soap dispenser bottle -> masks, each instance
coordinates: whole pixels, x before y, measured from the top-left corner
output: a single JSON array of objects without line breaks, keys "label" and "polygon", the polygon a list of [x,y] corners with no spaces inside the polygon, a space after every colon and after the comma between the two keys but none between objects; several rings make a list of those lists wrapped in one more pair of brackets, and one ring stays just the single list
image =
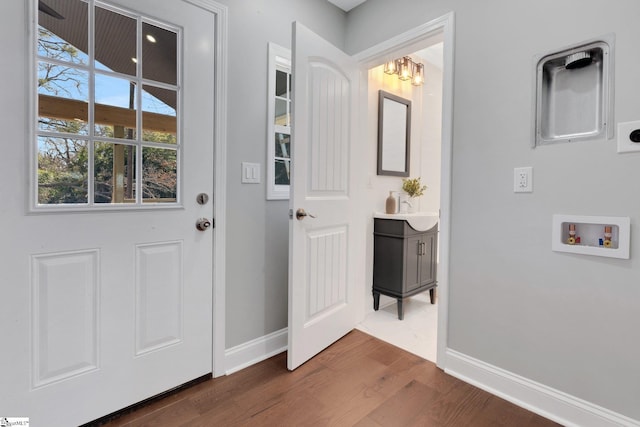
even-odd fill
[{"label": "soap dispenser bottle", "polygon": [[389,195],[386,200],[385,208],[385,212],[388,214],[395,214],[397,211],[397,201],[393,191],[389,191]]}]

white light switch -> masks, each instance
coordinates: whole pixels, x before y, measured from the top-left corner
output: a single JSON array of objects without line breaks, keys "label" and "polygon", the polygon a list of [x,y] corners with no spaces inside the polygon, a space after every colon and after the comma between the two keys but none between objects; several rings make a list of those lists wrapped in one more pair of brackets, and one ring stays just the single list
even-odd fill
[{"label": "white light switch", "polygon": [[254,163],[242,162],[242,174],[241,183],[260,183],[260,163]]},{"label": "white light switch", "polygon": [[521,167],[517,168],[514,168],[514,192],[533,192],[533,185],[532,178],[533,180],[532,171],[532,167]]}]

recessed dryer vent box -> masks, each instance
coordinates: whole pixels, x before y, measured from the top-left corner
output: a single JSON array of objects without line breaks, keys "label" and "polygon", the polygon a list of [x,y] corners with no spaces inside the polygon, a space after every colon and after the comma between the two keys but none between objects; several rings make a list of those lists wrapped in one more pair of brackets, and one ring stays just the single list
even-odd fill
[{"label": "recessed dryer vent box", "polygon": [[612,89],[613,85],[613,51],[614,35],[586,42],[548,54],[536,57],[535,105],[535,145],[598,139],[605,140],[613,137]]}]

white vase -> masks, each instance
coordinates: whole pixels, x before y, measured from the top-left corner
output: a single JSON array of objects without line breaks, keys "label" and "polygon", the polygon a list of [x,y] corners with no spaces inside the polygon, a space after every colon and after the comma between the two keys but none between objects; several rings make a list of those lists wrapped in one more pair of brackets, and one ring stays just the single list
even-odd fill
[{"label": "white vase", "polygon": [[418,207],[419,201],[417,197],[411,197],[410,199],[409,197],[409,202],[408,213],[414,213],[418,212]]},{"label": "white vase", "polygon": [[403,192],[404,193],[400,193],[399,198],[399,213],[409,213],[409,210],[412,204],[411,199],[408,194]]},{"label": "white vase", "polygon": [[420,198],[418,197],[411,197],[409,200],[410,203],[411,201],[411,205],[409,207],[409,213],[415,213],[420,211]]}]

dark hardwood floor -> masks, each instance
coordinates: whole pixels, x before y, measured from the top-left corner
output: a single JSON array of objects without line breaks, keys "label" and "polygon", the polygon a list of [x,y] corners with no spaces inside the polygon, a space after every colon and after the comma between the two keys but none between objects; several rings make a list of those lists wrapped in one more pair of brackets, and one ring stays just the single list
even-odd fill
[{"label": "dark hardwood floor", "polygon": [[111,426],[317,426],[514,426],[518,427],[553,426],[557,424],[443,373],[433,363],[356,330],[351,333],[293,372],[286,370],[286,352],[231,375],[206,381],[102,425]]}]

